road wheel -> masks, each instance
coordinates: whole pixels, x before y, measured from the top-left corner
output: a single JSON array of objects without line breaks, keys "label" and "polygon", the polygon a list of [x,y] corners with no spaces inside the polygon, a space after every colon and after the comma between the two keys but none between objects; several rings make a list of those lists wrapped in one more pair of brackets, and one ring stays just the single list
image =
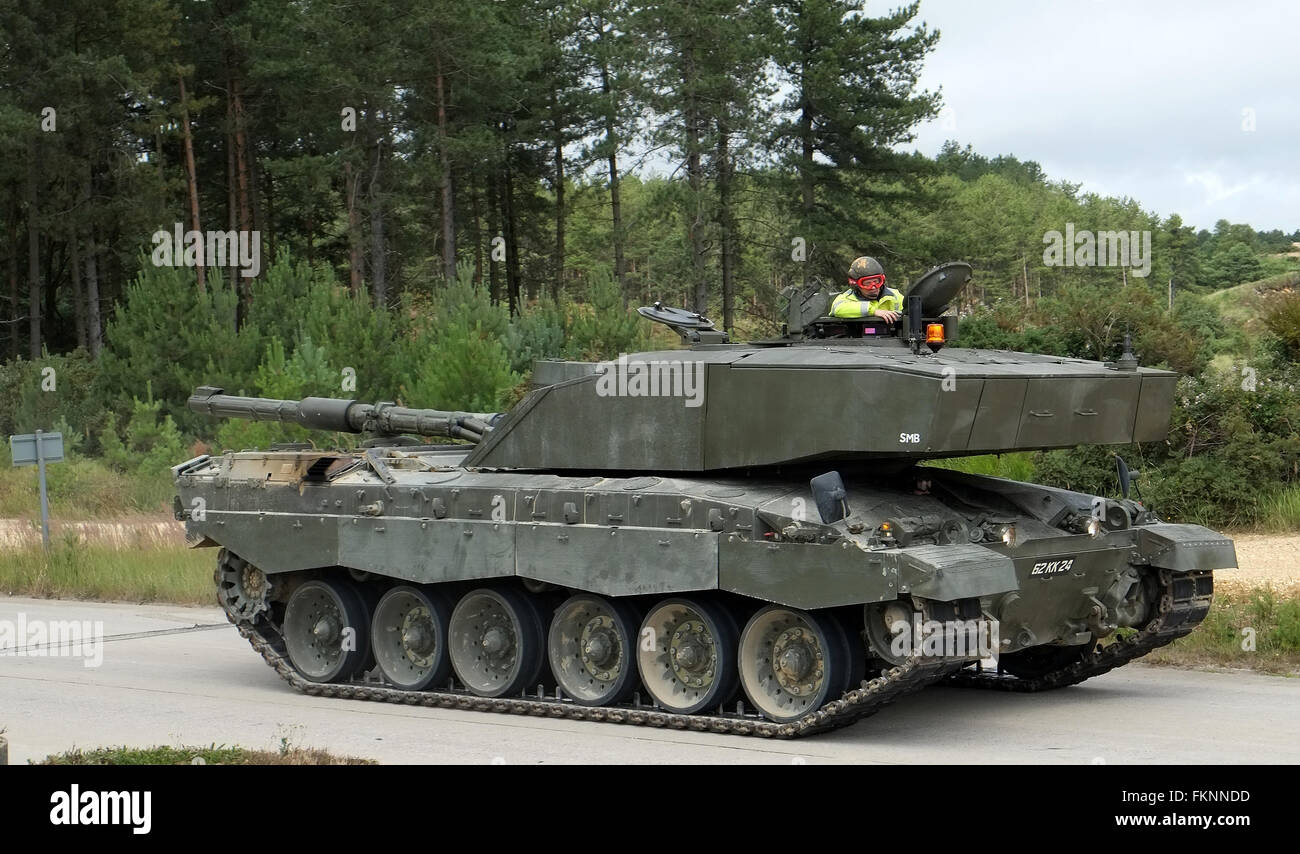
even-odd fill
[{"label": "road wheel", "polygon": [[628,699],[639,685],[636,661],[637,630],[640,622],[634,610],[626,603],[585,594],[579,594],[567,600],[556,611],[550,627],[548,649],[551,668],[559,686],[565,694],[581,705],[598,706],[620,703]]},{"label": "road wheel", "polygon": [[545,638],[540,616],[533,602],[524,595],[510,589],[478,588],[464,595],[456,606],[450,618],[448,635],[451,663],[457,677],[464,686],[477,695],[487,697],[515,696],[536,684],[541,671]]},{"label": "road wheel", "polygon": [[735,621],[724,607],[705,599],[673,598],[657,604],[643,621],[637,645],[638,667],[643,684],[656,703],[666,710],[686,714],[718,707],[730,701],[735,695],[738,680],[736,668],[737,631]]},{"label": "road wheel", "polygon": [[376,661],[387,680],[397,687],[409,690],[444,687],[452,671],[447,641],[451,608],[441,593],[431,588],[408,585],[399,585],[388,590],[378,602],[372,620],[372,646]]},{"label": "road wheel", "polygon": [[761,610],[750,619],[741,636],[739,648],[739,672],[741,684],[749,700],[768,719],[779,722],[794,721],[814,712],[827,702],[841,696],[849,678],[848,644],[840,624],[832,615],[806,612],[773,605]]},{"label": "road wheel", "polygon": [[368,614],[361,597],[348,581],[334,579],[319,579],[306,582],[296,589],[287,603],[283,627],[283,634],[290,663],[308,680],[319,683],[344,681],[354,676],[368,661],[370,635]]}]

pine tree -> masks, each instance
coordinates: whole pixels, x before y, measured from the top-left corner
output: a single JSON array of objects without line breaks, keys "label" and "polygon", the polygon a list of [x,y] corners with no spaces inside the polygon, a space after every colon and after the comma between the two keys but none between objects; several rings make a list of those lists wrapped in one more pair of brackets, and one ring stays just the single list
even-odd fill
[{"label": "pine tree", "polygon": [[[789,190],[797,235],[806,239],[809,253],[804,279],[815,271],[838,278],[842,276],[845,250],[862,251],[881,246],[883,213],[892,203],[916,189],[907,182],[917,174],[916,161],[893,150],[894,145],[911,140],[913,127],[938,113],[939,96],[916,89],[921,63],[937,42],[938,33],[921,24],[908,28],[918,9],[916,1],[879,18],[867,16],[853,0],[778,0],[775,5],[779,33],[774,58],[790,93],[782,105],[785,117],[773,134],[774,149],[791,174]],[[873,186],[852,186],[848,176],[867,176]],[[844,236],[853,235],[859,242],[851,248]]]}]

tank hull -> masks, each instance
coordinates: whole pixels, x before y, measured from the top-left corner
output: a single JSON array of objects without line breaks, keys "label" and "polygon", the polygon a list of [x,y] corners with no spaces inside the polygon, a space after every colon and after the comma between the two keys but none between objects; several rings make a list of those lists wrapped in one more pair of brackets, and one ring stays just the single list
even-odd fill
[{"label": "tank hull", "polygon": [[[1157,637],[1162,591],[1186,580],[1179,628],[1190,630],[1209,607],[1209,571],[1236,566],[1232,542],[1199,526],[1171,525],[1087,495],[924,467],[905,467],[888,476],[842,464],[849,516],[822,523],[808,477],[824,470],[815,466],[731,477],[486,470],[468,465],[466,446],[439,448],[387,448],[358,453],[312,451],[250,452],[198,458],[175,468],[178,517],[184,519],[191,545],[223,548],[218,593],[230,616],[278,669],[293,656],[291,609],[296,591],[315,580],[358,592],[359,610],[340,598],[339,612],[362,624],[376,614],[377,601],[397,588],[425,591],[452,604],[491,590],[535,608],[542,629],[558,624],[561,599],[582,596],[648,620],[666,603],[688,601],[702,614],[715,607],[737,637],[770,609],[846,638],[842,683],[794,721],[782,720],[783,706],[765,712],[752,676],[744,693],[759,709],[708,716],[713,730],[796,736],[851,722],[894,695],[945,678],[968,678],[975,659],[1004,656],[1007,661],[1062,649],[1076,671],[1103,639],[1131,632]],[[922,650],[923,625],[973,623],[995,627],[978,648]],[[553,678],[566,666],[554,637],[527,690],[542,685],[548,703],[571,713],[578,705]],[[334,684],[366,684],[378,692],[400,690],[370,656]],[[471,678],[427,695],[431,705],[475,695]],[[666,695],[644,704],[669,719],[700,717],[674,708]],[[620,697],[602,708],[638,709],[640,704]],[[856,701],[853,714],[833,704],[840,693]],[[307,686],[301,667],[290,667],[285,677]],[[640,675],[649,680],[654,665],[641,664]],[[876,671],[885,681],[866,692]]]}]

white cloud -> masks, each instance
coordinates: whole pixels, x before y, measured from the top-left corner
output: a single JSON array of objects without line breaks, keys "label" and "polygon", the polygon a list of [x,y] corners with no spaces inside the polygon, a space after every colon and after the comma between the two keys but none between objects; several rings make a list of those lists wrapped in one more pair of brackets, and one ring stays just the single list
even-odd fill
[{"label": "white cloud", "polygon": [[[1162,215],[1177,212],[1190,224],[1209,229],[1220,218],[1290,231],[1300,228],[1300,175],[1295,154],[1300,133],[1300,103],[1294,83],[1300,76],[1300,56],[1292,42],[1300,24],[1300,5],[1290,0],[1262,0],[1248,4],[1186,0],[1145,0],[1141,2],[1037,3],[1029,0],[922,0],[918,18],[942,32],[938,46],[925,63],[921,86],[942,91],[949,114],[919,129],[914,148],[933,155],[949,137],[988,156],[1008,154],[1041,163],[1051,178],[1084,184],[1085,189],[1132,197]],[[1243,130],[1243,109],[1255,110],[1255,130]]]},{"label": "white cloud", "polygon": [[1257,186],[1262,183],[1262,178],[1256,176],[1247,181],[1228,185],[1222,176],[1212,171],[1203,171],[1185,174],[1186,183],[1201,185],[1205,192],[1205,198],[1203,204],[1208,207]]}]

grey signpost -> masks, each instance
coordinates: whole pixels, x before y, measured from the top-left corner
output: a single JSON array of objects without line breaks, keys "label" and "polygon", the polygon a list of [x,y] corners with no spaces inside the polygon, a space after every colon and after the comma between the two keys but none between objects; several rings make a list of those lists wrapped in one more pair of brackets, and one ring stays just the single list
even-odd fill
[{"label": "grey signpost", "polygon": [[35,464],[38,468],[41,512],[42,535],[44,547],[49,548],[49,518],[46,473],[46,464],[64,460],[63,438],[60,432],[46,433],[37,429],[36,433],[10,436],[12,462],[15,467]]}]

